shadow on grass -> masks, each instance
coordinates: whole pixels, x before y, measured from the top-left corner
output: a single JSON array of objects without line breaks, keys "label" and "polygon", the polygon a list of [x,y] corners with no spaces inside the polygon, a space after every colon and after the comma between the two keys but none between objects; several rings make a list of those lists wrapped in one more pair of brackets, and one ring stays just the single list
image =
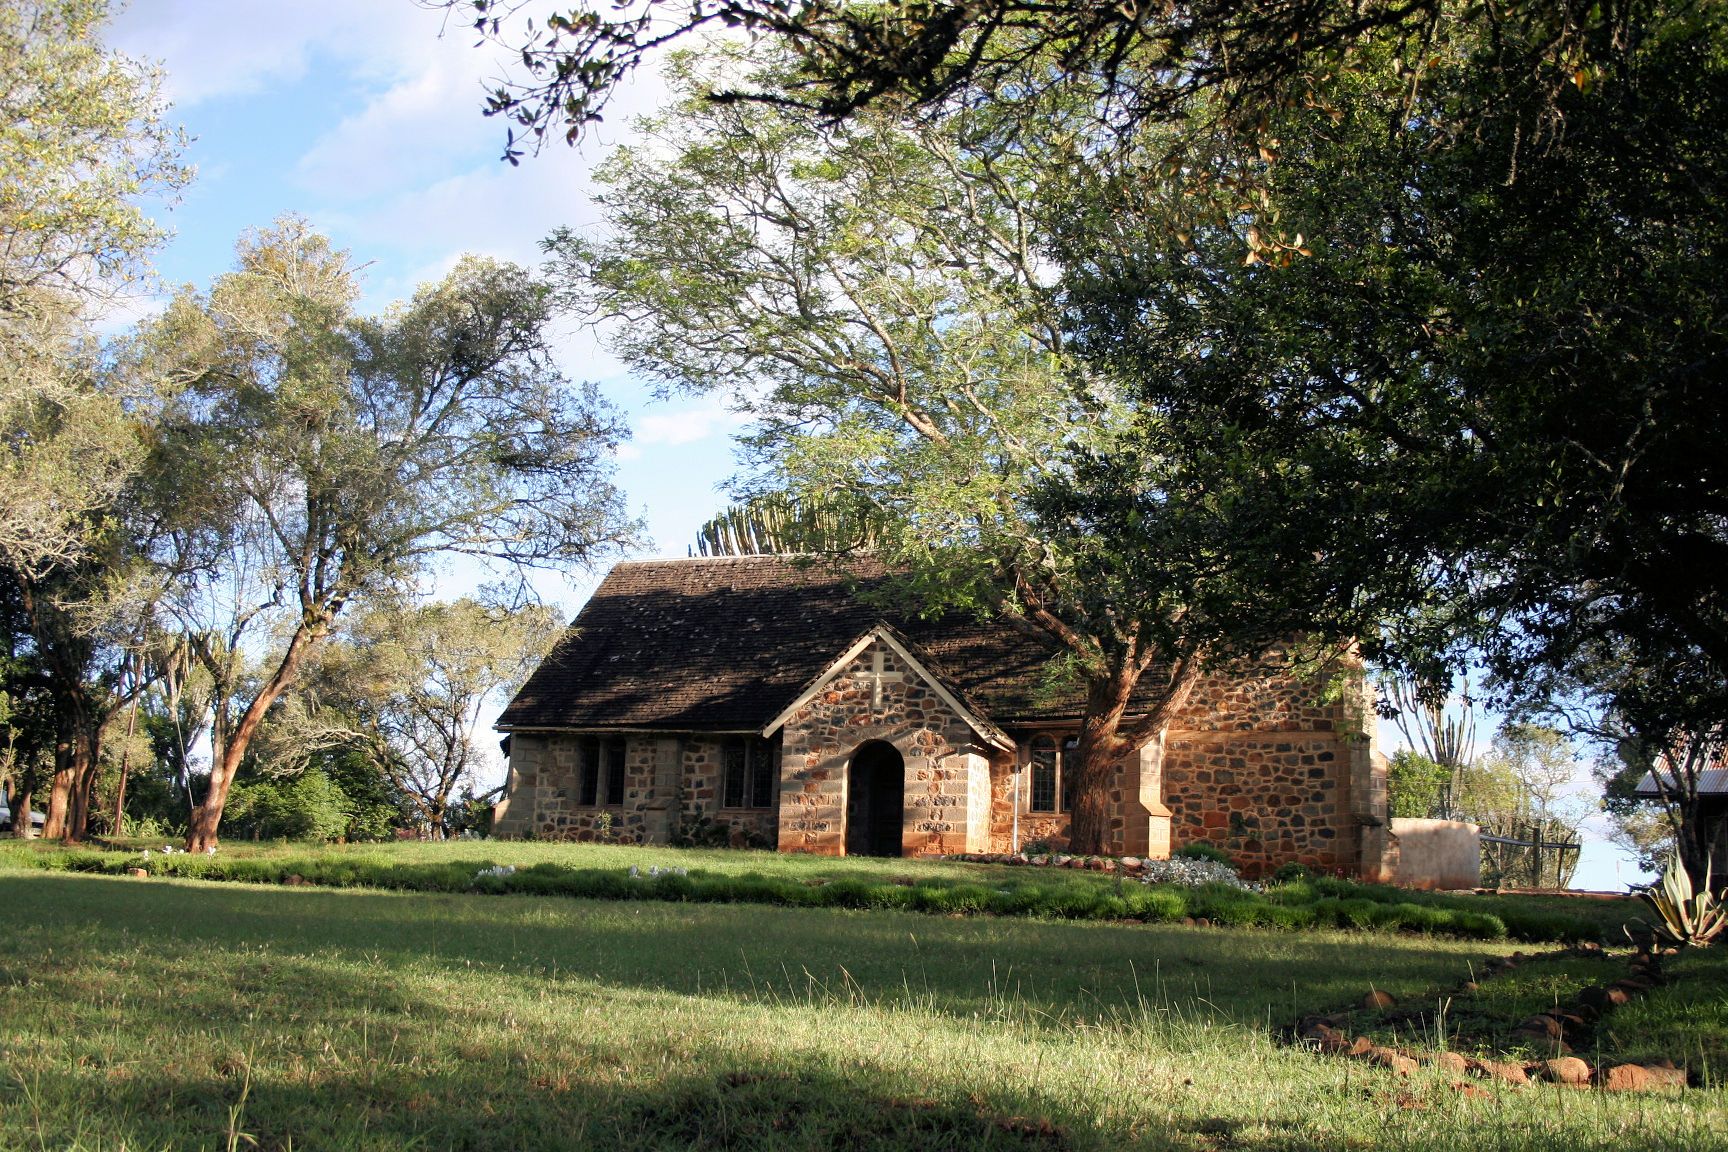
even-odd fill
[{"label": "shadow on grass", "polygon": [[31,1113],[27,1102],[13,1131],[45,1147],[118,1146],[135,1148],[240,1147],[265,1150],[433,1147],[441,1149],[963,1149],[981,1152],[1043,1152],[1103,1146],[1090,1124],[1053,1114],[1046,1101],[1019,1108],[978,1094],[929,1096],[890,1091],[865,1079],[784,1063],[668,1074],[651,1084],[619,1084],[602,1075],[604,1060],[556,1072],[521,1070],[495,1076],[492,1060],[482,1058],[477,1067],[436,1076],[408,1076],[395,1069],[314,1083],[295,1083],[235,1060],[209,1076],[177,1075],[170,1070],[92,1093],[93,1070],[39,1077],[28,1088],[36,1099],[77,1104]]},{"label": "shadow on grass", "polygon": [[[1402,998],[1458,983],[1481,952],[1461,942],[1357,934],[1191,929],[746,906],[483,898],[125,880],[62,874],[0,873],[0,902],[20,924],[54,925],[35,948],[89,937],[92,948],[144,940],[169,951],[244,946],[278,952],[385,957],[393,964],[496,967],[503,976],[536,982],[578,977],[605,985],[761,1002],[899,1004],[956,1016],[1011,1012],[1047,1029],[1145,1018],[1266,1025],[1355,1002],[1373,986]],[[32,947],[27,933],[0,944],[0,965],[15,966],[7,954]]]},{"label": "shadow on grass", "polygon": [[[1136,954],[1215,973],[1214,982],[1281,979],[1280,959],[1336,969],[1353,985],[1373,952],[1401,944],[1367,936],[1325,940],[1289,934],[1187,931],[736,907],[688,908],[267,889],[61,876],[0,876],[0,898],[16,930],[0,935],[0,966],[14,977],[0,1006],[0,1147],[89,1148],[309,1148],[1079,1149],[1133,1147],[1191,1152],[1295,1152],[1312,1148],[1392,1146],[1417,1152],[1626,1148],[1624,1123],[1636,1120],[1639,1149],[1710,1147],[1700,1114],[1627,1112],[1575,1126],[1569,1113],[1618,1107],[1611,1099],[1536,1089],[1469,1105],[1448,1088],[1271,1054],[1256,1058],[1245,1028],[1209,1030],[1167,1045],[1151,1034],[1100,1035],[1069,1026],[1102,1004],[1102,979]],[[911,963],[928,983],[909,1013],[769,1012],[728,1002],[826,1003],[762,986],[774,954],[796,947],[787,970],[837,971],[824,995],[882,1002],[904,996]],[[1019,998],[1014,1028],[970,1030],[945,1020],[991,1013],[1005,996],[977,990],[992,957],[1015,956],[1038,975],[1039,998]],[[1122,1080],[1105,1066],[1143,1048],[1173,1053]],[[1402,960],[1420,971],[1422,941],[1402,941]],[[1173,996],[1168,1003],[1203,1013],[1206,1002]]]}]

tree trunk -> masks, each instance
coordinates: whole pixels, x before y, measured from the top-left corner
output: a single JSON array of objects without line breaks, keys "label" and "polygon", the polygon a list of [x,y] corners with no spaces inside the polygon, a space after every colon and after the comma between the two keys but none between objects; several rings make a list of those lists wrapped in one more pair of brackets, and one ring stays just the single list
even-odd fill
[{"label": "tree trunk", "polygon": [[[1192,658],[1177,661],[1150,710],[1123,733],[1123,720],[1131,698],[1142,678],[1146,662],[1122,661],[1107,677],[1089,680],[1086,711],[1083,719],[1076,753],[1081,771],[1074,783],[1074,800],[1070,815],[1069,851],[1080,854],[1105,854],[1114,850],[1110,827],[1111,790],[1123,758],[1164,733],[1172,716],[1187,702],[1199,678],[1199,661]],[[1131,798],[1123,789],[1123,804],[1139,799],[1137,787]]]},{"label": "tree trunk", "polygon": [[101,720],[91,716],[87,707],[79,717],[80,727],[74,738],[74,760],[77,764],[67,839],[76,842],[84,840],[88,833],[88,825],[100,769],[99,763]]},{"label": "tree trunk", "polygon": [[49,802],[43,833],[49,839],[77,839],[76,814],[78,794],[87,764],[86,758],[81,754],[86,747],[84,739],[84,709],[79,698],[82,693],[65,690],[63,682],[55,694],[56,729],[55,770],[50,785]]},{"label": "tree trunk", "polygon": [[1108,677],[1088,680],[1087,701],[1076,751],[1078,765],[1063,765],[1066,773],[1076,767],[1080,770],[1071,781],[1073,800],[1070,812],[1069,851],[1080,854],[1100,854],[1108,852],[1110,788],[1120,758],[1128,749],[1118,732],[1137,678],[1129,667],[1118,666]]},{"label": "tree trunk", "polygon": [[43,832],[44,839],[64,839],[69,825],[69,804],[71,788],[71,769],[58,767],[60,756],[57,748],[57,766],[50,783],[49,800]]},{"label": "tree trunk", "polygon": [[34,839],[35,833],[30,816],[31,809],[34,799],[34,784],[27,779],[17,779],[10,798],[12,817],[12,836],[18,839]]},{"label": "tree trunk", "polygon": [[218,843],[219,825],[234,778],[252,739],[268,710],[294,680],[305,653],[316,639],[304,623],[295,633],[281,662],[273,675],[262,687],[222,746],[212,770],[209,786],[205,799],[192,813],[185,845],[187,851],[201,853],[214,850]]}]

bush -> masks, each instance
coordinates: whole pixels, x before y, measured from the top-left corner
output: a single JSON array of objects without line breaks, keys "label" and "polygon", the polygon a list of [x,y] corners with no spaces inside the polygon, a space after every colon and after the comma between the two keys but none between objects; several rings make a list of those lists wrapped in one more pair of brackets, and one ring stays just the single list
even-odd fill
[{"label": "bush", "polygon": [[343,837],[348,829],[350,819],[348,798],[321,768],[311,767],[293,780],[236,783],[231,791],[225,815],[230,827],[256,839],[276,839],[332,841]]},{"label": "bush", "polygon": [[1202,841],[1196,841],[1184,845],[1172,854],[1177,858],[1212,861],[1234,868],[1234,862],[1228,853],[1215,845]]},{"label": "bush", "polygon": [[1271,880],[1276,883],[1287,884],[1308,879],[1314,874],[1307,866],[1297,862],[1289,862],[1281,866],[1272,873]]}]

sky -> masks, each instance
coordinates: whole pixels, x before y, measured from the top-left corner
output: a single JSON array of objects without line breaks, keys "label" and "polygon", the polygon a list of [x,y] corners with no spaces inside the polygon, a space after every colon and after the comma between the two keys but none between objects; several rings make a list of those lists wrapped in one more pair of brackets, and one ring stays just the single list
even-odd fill
[{"label": "sky", "polygon": [[[447,272],[465,252],[537,265],[539,241],[559,226],[595,229],[589,173],[609,149],[629,140],[629,119],[652,109],[664,92],[653,75],[642,75],[618,96],[602,128],[578,150],[556,142],[514,168],[501,160],[506,126],[481,114],[486,89],[507,70],[501,49],[477,46],[471,29],[407,0],[134,0],[105,37],[112,48],[164,66],[174,121],[191,137],[186,156],[198,174],[178,202],[157,214],[174,235],[155,260],[164,284],[205,286],[232,266],[235,239],[285,213],[299,213],[366,267],[362,309],[377,312]],[[631,510],[645,521],[652,545],[637,556],[684,556],[700,525],[727,503],[721,487],[734,468],[732,437],[740,422],[715,398],[656,399],[611,356],[596,333],[573,321],[562,324],[557,342],[564,371],[573,380],[592,381],[625,415],[634,435],[618,454],[617,481]],[[1609,848],[1591,827],[1577,886],[1614,890],[1639,877],[1629,861]],[[537,580],[539,594],[573,617],[601,573],[573,572]],[[474,575],[453,570],[439,593],[456,596],[469,589]],[[145,315],[155,304],[140,299],[129,312]],[[1385,747],[1399,742],[1389,725],[1380,734]]]},{"label": "sky", "polygon": [[[174,107],[170,117],[192,137],[186,156],[198,174],[179,202],[158,216],[175,234],[155,260],[165,284],[205,286],[232,266],[235,239],[287,212],[303,215],[366,268],[362,309],[376,312],[445,274],[465,252],[538,265],[540,241],[556,227],[594,228],[588,171],[627,131],[627,119],[651,109],[661,92],[652,76],[624,91],[606,127],[580,152],[558,142],[514,168],[501,160],[506,126],[481,114],[487,82],[502,74],[499,48],[477,48],[472,30],[407,0],[136,0],[110,27],[109,44],[133,57],[162,63]],[[738,423],[718,400],[697,397],[658,403],[609,356],[593,331],[572,320],[561,323],[557,342],[565,372],[572,380],[593,381],[626,415],[634,434],[618,455],[618,481],[632,510],[646,519],[655,555],[684,555],[699,525],[726,503],[718,487],[732,469],[731,433]],[[597,573],[573,573],[538,583],[542,594],[573,612],[597,581]]]}]

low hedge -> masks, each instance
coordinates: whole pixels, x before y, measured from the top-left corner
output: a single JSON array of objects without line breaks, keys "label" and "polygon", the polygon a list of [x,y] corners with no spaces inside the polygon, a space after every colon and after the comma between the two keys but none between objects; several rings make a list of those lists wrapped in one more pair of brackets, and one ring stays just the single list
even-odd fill
[{"label": "low hedge", "polygon": [[327,856],[271,858],[180,855],[125,856],[82,850],[31,854],[37,867],[121,875],[142,867],[154,875],[280,885],[296,875],[307,885],[454,893],[468,892],[555,895],[597,899],[776,904],[794,906],[902,910],[942,914],[986,914],[1080,920],[1131,920],[1164,923],[1203,918],[1217,925],[1297,930],[1328,927],[1378,932],[1410,932],[1489,940],[1565,941],[1597,938],[1601,928],[1589,920],[1500,901],[1492,913],[1469,905],[1470,897],[1444,897],[1329,878],[1303,878],[1259,892],[1222,885],[1192,887],[1119,882],[1091,875],[1067,877],[1040,868],[995,885],[934,878],[916,881],[883,882],[859,878],[808,881],[750,873],[660,871],[657,875],[631,876],[617,869],[574,868],[548,862],[504,872],[485,859],[416,864]]}]

